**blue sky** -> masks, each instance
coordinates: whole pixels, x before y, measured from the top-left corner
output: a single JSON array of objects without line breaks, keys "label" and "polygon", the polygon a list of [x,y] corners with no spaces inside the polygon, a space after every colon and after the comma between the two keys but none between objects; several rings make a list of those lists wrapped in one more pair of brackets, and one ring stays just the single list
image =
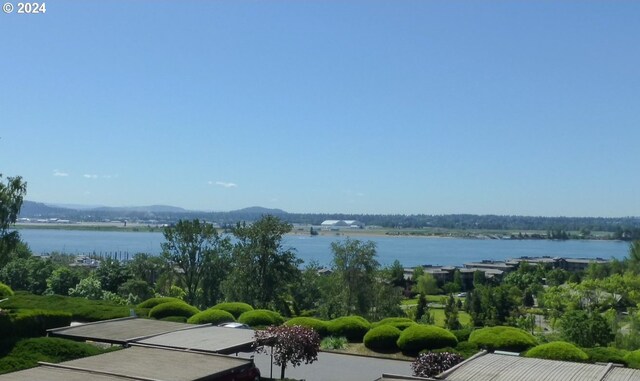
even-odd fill
[{"label": "blue sky", "polygon": [[516,2],[392,1],[49,1],[45,15],[0,14],[0,171],[5,176],[21,175],[28,183],[27,199],[42,202],[122,206],[164,204],[204,210],[230,210],[257,205],[299,212],[442,214],[459,213],[570,216],[640,216],[640,149],[640,2],[520,1]]}]

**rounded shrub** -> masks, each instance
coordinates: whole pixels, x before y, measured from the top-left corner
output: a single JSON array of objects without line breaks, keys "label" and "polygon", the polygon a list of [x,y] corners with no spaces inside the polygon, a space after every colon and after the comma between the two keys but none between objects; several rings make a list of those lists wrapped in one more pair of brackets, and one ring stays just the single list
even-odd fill
[{"label": "rounded shrub", "polygon": [[318,319],[310,317],[298,317],[288,320],[283,324],[290,326],[297,325],[306,327],[314,329],[320,336],[327,336],[328,332],[328,322]]},{"label": "rounded shrub", "polygon": [[7,285],[1,282],[0,283],[0,299],[3,299],[14,295],[14,293],[12,289]]},{"label": "rounded shrub", "polygon": [[401,334],[397,342],[398,347],[405,353],[416,353],[426,349],[436,349],[448,347],[456,347],[457,343],[458,343],[456,337],[449,331],[445,329],[431,325],[424,325],[416,324],[405,329]]},{"label": "rounded shrub", "polygon": [[363,339],[364,345],[368,348],[375,351],[395,352],[398,348],[397,343],[401,333],[401,330],[391,325],[380,325],[374,328],[373,328],[366,333]]},{"label": "rounded shrub", "polygon": [[386,318],[379,321],[371,324],[371,328],[375,328],[382,325],[390,325],[402,331],[412,325],[417,324],[412,320],[408,318],[394,317]]},{"label": "rounded shrub", "polygon": [[45,336],[48,329],[70,326],[72,318],[72,314],[64,311],[38,310],[22,310],[12,317],[12,334],[13,334],[19,337],[32,337]]},{"label": "rounded shrub", "polygon": [[598,362],[603,363],[614,363],[619,364],[628,365],[625,359],[625,357],[629,352],[625,350],[612,347],[596,347],[592,348],[581,348],[589,357],[589,361],[594,363]]},{"label": "rounded shrub", "polygon": [[624,359],[626,362],[628,367],[636,369],[640,369],[640,349],[630,352],[625,355]]},{"label": "rounded shrub", "polygon": [[152,308],[149,312],[149,317],[157,319],[161,319],[167,317],[180,316],[188,318],[198,313],[200,311],[196,308],[181,301],[179,302],[170,302],[159,304]]},{"label": "rounded shrub", "polygon": [[140,303],[137,307],[140,308],[144,308],[151,309],[160,304],[171,302],[183,302],[184,304],[184,301],[180,299],[171,297],[155,297],[146,300]]},{"label": "rounded shrub", "polygon": [[557,341],[539,345],[527,351],[525,357],[564,361],[584,362],[588,361],[589,357],[585,352],[571,343],[560,341]]},{"label": "rounded shrub", "polygon": [[491,351],[496,350],[501,350],[517,352],[521,352],[537,345],[537,342],[534,336],[527,332],[513,327],[503,326],[497,326],[495,327],[488,327],[475,330],[469,335],[469,341],[477,346]]},{"label": "rounded shrub", "polygon": [[246,303],[238,302],[224,302],[214,305],[211,309],[223,310],[233,315],[236,320],[245,312],[255,310],[252,306]]},{"label": "rounded shrub", "polygon": [[204,311],[198,313],[190,317],[187,321],[187,323],[192,324],[212,324],[216,325],[227,322],[235,322],[234,316],[230,313],[226,311],[218,309],[213,309],[211,308]]},{"label": "rounded shrub", "polygon": [[334,319],[328,322],[328,331],[333,336],[345,336],[349,342],[361,342],[364,336],[368,331],[370,327],[370,323],[365,319],[359,316],[347,316]]},{"label": "rounded shrub", "polygon": [[247,311],[241,314],[238,319],[238,322],[246,324],[252,327],[261,327],[266,326],[279,325],[283,323],[284,321],[283,317],[278,313],[270,310],[260,309],[254,310]]}]

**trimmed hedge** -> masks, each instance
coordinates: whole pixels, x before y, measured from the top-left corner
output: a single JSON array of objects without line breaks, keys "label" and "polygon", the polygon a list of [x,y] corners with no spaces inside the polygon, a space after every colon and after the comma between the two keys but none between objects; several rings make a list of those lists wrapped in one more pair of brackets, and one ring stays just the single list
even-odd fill
[{"label": "trimmed hedge", "polygon": [[412,325],[418,324],[412,320],[408,318],[394,317],[386,318],[379,321],[371,324],[371,328],[375,328],[384,325],[389,325],[394,327],[402,331]]},{"label": "trimmed hedge", "polygon": [[13,334],[19,337],[32,337],[45,336],[47,329],[69,326],[71,322],[72,316],[70,313],[59,311],[35,310],[22,310],[11,318],[13,329]]},{"label": "trimmed hedge", "polygon": [[224,310],[218,309],[213,309],[211,308],[204,311],[198,313],[190,317],[187,321],[187,323],[192,324],[212,324],[216,325],[227,322],[235,322],[234,316],[230,313]]},{"label": "trimmed hedge", "polygon": [[9,348],[6,356],[0,358],[0,374],[38,366],[38,361],[43,361],[55,363],[67,361],[112,351],[115,349],[104,350],[92,345],[59,338],[45,337],[20,340]]},{"label": "trimmed hedge", "polygon": [[612,347],[597,347],[593,348],[581,348],[589,357],[589,362],[614,363],[619,364],[628,365],[625,357],[629,352],[625,350]]},{"label": "trimmed hedge", "polygon": [[588,361],[589,357],[585,352],[571,343],[560,341],[557,341],[539,345],[526,352],[525,357],[534,358],[565,361],[584,362]]},{"label": "trimmed hedge", "polygon": [[625,355],[624,359],[626,362],[628,367],[638,369],[640,369],[640,349],[630,352],[626,355]]},{"label": "trimmed hedge", "polygon": [[169,316],[165,317],[158,320],[164,321],[181,323],[185,323],[187,322],[187,318],[184,316]]},{"label": "trimmed hedge", "polygon": [[12,289],[7,285],[1,282],[0,283],[0,299],[3,299],[14,295],[14,293]]},{"label": "trimmed hedge", "polygon": [[458,343],[457,339],[450,331],[436,326],[416,324],[405,329],[401,334],[397,342],[398,347],[405,353],[418,353],[423,350],[428,349],[436,349],[448,347],[456,347]]},{"label": "trimmed hedge", "polygon": [[496,350],[501,350],[517,352],[521,352],[538,345],[535,337],[525,331],[513,327],[503,326],[497,326],[495,327],[488,327],[475,330],[469,335],[469,342],[476,344],[477,346],[491,351]]},{"label": "trimmed hedge", "polygon": [[246,324],[252,327],[261,327],[275,325],[279,325],[284,323],[284,319],[279,313],[269,310],[259,309],[257,310],[253,310],[247,311],[241,314],[238,319],[238,322]]},{"label": "trimmed hedge", "polygon": [[368,331],[371,325],[367,320],[359,316],[347,316],[334,319],[328,322],[328,331],[333,336],[345,336],[349,342],[362,342],[364,336]]},{"label": "trimmed hedge", "polygon": [[152,309],[158,305],[165,303],[174,302],[181,302],[185,303],[184,301],[178,298],[170,297],[155,297],[146,300],[138,304],[137,307],[140,308]]},{"label": "trimmed hedge", "polygon": [[211,309],[223,310],[232,314],[235,319],[238,319],[243,313],[254,310],[252,306],[246,303],[238,302],[224,302],[214,305]]},{"label": "trimmed hedge", "polygon": [[181,302],[170,302],[159,304],[152,308],[149,312],[149,317],[157,319],[161,319],[166,317],[175,316],[182,316],[188,318],[198,313],[200,311],[196,308],[184,302],[180,301]]},{"label": "trimmed hedge", "polygon": [[368,348],[375,351],[395,352],[398,349],[397,342],[401,334],[401,330],[391,325],[380,325],[374,328],[373,328],[366,333],[363,339],[364,345]]},{"label": "trimmed hedge", "polygon": [[[13,310],[32,309],[62,311],[70,313],[74,321],[78,321],[87,322],[105,320],[130,316],[130,309],[135,306],[120,305],[113,301],[97,300],[90,300],[85,298],[56,295],[36,295],[21,291],[16,291],[13,297],[1,304],[2,308],[6,310]],[[135,309],[139,316],[147,316],[149,312],[142,309]]]},{"label": "trimmed hedge", "polygon": [[323,337],[328,335],[328,322],[318,319],[310,317],[298,317],[288,320],[283,324],[290,326],[297,325],[306,327],[314,329],[319,335]]}]

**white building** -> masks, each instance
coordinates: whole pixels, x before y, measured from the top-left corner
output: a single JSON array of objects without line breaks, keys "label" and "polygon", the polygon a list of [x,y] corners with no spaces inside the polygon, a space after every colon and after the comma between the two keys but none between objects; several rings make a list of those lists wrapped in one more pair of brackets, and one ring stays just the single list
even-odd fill
[{"label": "white building", "polygon": [[357,228],[361,229],[364,228],[365,224],[359,221],[355,220],[326,220],[321,223],[321,227],[330,229],[335,228]]}]

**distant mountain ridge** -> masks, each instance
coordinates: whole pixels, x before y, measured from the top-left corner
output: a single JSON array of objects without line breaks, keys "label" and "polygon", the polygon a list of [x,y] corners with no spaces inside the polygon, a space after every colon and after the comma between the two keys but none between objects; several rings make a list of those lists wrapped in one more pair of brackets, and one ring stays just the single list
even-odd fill
[{"label": "distant mountain ridge", "polygon": [[378,226],[391,229],[404,228],[408,229],[439,228],[465,230],[498,230],[525,231],[530,230],[599,231],[612,232],[614,237],[625,239],[640,239],[640,217],[621,217],[617,218],[593,217],[563,217],[476,215],[468,214],[432,215],[421,214],[407,215],[320,213],[290,213],[280,209],[273,209],[256,206],[225,212],[195,211],[173,206],[159,205],[127,207],[101,207],[86,209],[75,209],[49,205],[40,202],[24,201],[19,218],[45,219],[54,218],[86,222],[113,221],[128,221],[152,224],[161,223],[171,224],[181,219],[200,219],[217,223],[223,226],[232,226],[241,221],[254,221],[267,214],[274,215],[289,223],[319,225],[325,220],[358,220],[369,226]]}]

